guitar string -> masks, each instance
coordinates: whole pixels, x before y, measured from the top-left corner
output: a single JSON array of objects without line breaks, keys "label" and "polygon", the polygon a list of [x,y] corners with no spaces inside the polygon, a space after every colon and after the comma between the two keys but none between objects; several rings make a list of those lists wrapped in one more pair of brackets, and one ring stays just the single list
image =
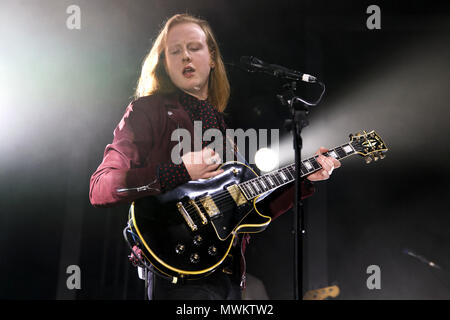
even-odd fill
[{"label": "guitar string", "polygon": [[[252,198],[249,199],[249,201],[264,193],[274,189],[294,180],[295,180],[293,175],[295,168],[292,173],[291,171],[293,164],[280,169],[276,172],[263,175],[249,180],[242,183],[241,184],[245,186],[250,184],[251,188],[250,191],[256,190],[253,183],[262,188],[261,188],[262,192],[257,191],[255,196],[246,190]],[[212,196],[211,197],[216,206],[221,206],[223,211],[224,210],[234,206],[235,202],[232,195],[238,195],[242,193],[246,194],[240,190],[225,190],[221,191],[217,194]],[[315,160],[313,164],[313,169],[310,173],[305,166],[305,170],[309,172],[303,175],[311,174],[323,168],[317,161],[318,154],[306,160],[302,160],[302,164],[307,161],[309,162]],[[264,180],[265,177],[270,177],[279,184],[281,179],[281,184],[266,190],[262,186],[261,180]],[[196,216],[197,210],[195,205],[188,203],[183,206],[190,216]],[[332,151],[336,151],[338,161],[346,156],[340,156],[337,149],[349,144],[345,144],[323,153],[323,155],[328,156]],[[275,174],[283,172],[287,178],[287,181]],[[203,199],[194,200],[194,202],[197,206],[203,204],[198,202]],[[287,173],[293,177],[291,178],[285,173]],[[318,168],[314,167],[317,163]],[[260,186],[257,185],[259,181]],[[347,156],[351,154],[346,154]]]},{"label": "guitar string", "polygon": [[[295,172],[295,169],[292,169],[293,165],[290,165],[285,167],[278,170],[278,172],[283,172],[287,179],[287,181],[280,176],[276,176],[277,172],[268,174],[251,179],[240,184],[245,185],[243,186],[250,184],[252,192],[247,192],[252,198],[248,199],[250,200],[254,199],[259,195],[274,189],[294,180],[295,180],[293,173]],[[234,200],[232,198],[233,195],[238,195],[243,192],[240,190],[224,190],[219,193],[215,195],[211,196],[211,198],[217,206],[218,205],[223,206],[229,203],[234,203]],[[272,185],[271,183],[272,187],[266,190],[262,185],[261,181],[265,177],[272,177],[272,180],[276,182]],[[184,207],[190,214],[197,211],[195,205],[189,203],[185,203]],[[321,169],[322,168],[319,163],[316,162],[318,168],[313,167],[312,171],[306,174],[310,174]],[[261,191],[253,192],[253,189],[257,190],[252,184],[257,184],[259,181],[260,187],[259,185]],[[194,200],[195,204],[200,205],[203,203],[197,203],[203,199]]]},{"label": "guitar string", "polygon": [[[235,202],[232,195],[238,195],[242,192],[239,190],[235,190],[231,191],[225,190],[220,192],[220,196],[211,197],[216,206],[220,206],[222,210],[227,210],[235,206]],[[193,217],[197,217],[198,213],[195,205],[188,203],[184,206],[190,217],[198,223],[198,219],[194,219]],[[290,182],[294,180],[294,179],[289,178],[276,187],[279,187]],[[290,167],[285,167],[287,168],[280,169],[291,174],[292,178],[294,178],[292,174],[288,169]],[[197,204],[197,206],[202,204],[197,202],[203,200],[201,199],[193,201]],[[261,193],[257,194],[257,196],[264,193],[273,189],[265,190]],[[255,196],[249,200],[256,198]],[[320,169],[319,167],[316,171]]]},{"label": "guitar string", "polygon": [[[289,171],[291,170],[293,165],[290,165],[285,167],[278,170],[274,173],[271,173],[251,179],[242,183],[243,185],[247,184],[251,184],[252,181],[258,182],[260,180],[265,177],[272,177],[278,184],[281,179],[282,183],[268,190],[261,189],[264,192],[257,193],[256,196],[252,196],[249,201],[255,198],[259,195],[281,186],[294,180],[293,172]],[[239,189],[237,190],[231,190],[233,191],[224,190],[217,194],[211,197],[215,204],[221,207],[221,210],[227,210],[235,206],[235,202],[232,196],[237,195],[243,192]],[[185,208],[192,220],[197,223],[202,222],[198,220],[201,218],[197,214],[197,209],[194,205],[190,204],[186,204]],[[337,147],[323,154],[328,156],[331,151],[336,151],[337,155],[336,159],[340,160],[353,154],[355,152],[347,154],[344,150],[345,156],[340,156],[336,149],[343,147]],[[308,174],[303,174],[303,170],[302,172],[303,176],[310,174],[319,170],[323,167],[316,161],[313,165],[313,169],[310,173],[307,168],[304,169],[308,171]],[[279,172],[289,173],[292,177],[292,180],[287,176],[289,180],[283,182],[282,177],[277,177],[276,173]],[[307,160],[307,161],[316,160],[317,155]],[[202,204],[197,202],[202,200],[201,199],[193,201],[198,205]],[[318,164],[318,168],[314,168],[314,164]],[[301,163],[303,164],[306,160]]]},{"label": "guitar string", "polygon": [[[288,180],[283,180],[282,178],[278,178],[274,175],[273,177],[275,178],[276,184],[272,184],[276,187],[264,188],[260,181],[260,189],[263,192],[257,192],[255,197],[251,193],[252,198],[248,199],[250,200],[254,198],[259,195],[274,189],[281,186],[286,183],[292,181],[294,177],[288,167],[279,170],[285,172],[285,174]],[[217,194],[212,196],[212,200],[216,203],[220,203],[224,199],[229,200],[229,195],[238,195],[243,192],[239,189],[240,190],[231,190],[233,191],[225,190],[221,191]],[[240,183],[243,184],[247,184],[252,183],[252,180],[255,180],[255,184],[258,180],[267,175],[265,175]],[[196,207],[194,205],[187,203],[185,207],[186,208]],[[195,201],[198,205],[197,201],[201,201],[203,199],[199,199]],[[290,174],[292,178],[288,178]],[[288,175],[286,173],[290,173]],[[265,184],[267,185],[267,181]],[[249,193],[251,192],[246,192]]]},{"label": "guitar string", "polygon": [[[281,186],[287,182],[288,182],[293,181],[289,179],[294,178],[293,174],[295,171],[294,164],[292,164],[287,166],[280,169],[273,173],[269,173],[258,177],[253,178],[244,182],[240,184],[246,187],[250,184],[251,189],[249,193],[246,189],[248,194],[254,198],[259,195]],[[316,171],[320,170],[322,168],[320,164],[316,160],[318,156],[315,156],[301,162],[314,160],[312,170],[313,171],[309,171],[306,167],[304,167],[307,173],[303,173],[303,170],[301,169],[303,175],[311,174]],[[231,192],[227,190],[223,190],[218,194],[212,196],[212,200],[216,202],[228,197]],[[272,181],[275,181],[275,183],[269,183],[272,187],[266,190],[265,189],[260,181],[267,177],[270,177]],[[283,172],[289,181],[287,181],[277,175],[278,172]],[[261,187],[262,193],[256,190],[252,183],[255,183],[258,187]],[[233,191],[233,195],[237,195],[242,190]],[[188,203],[185,208],[196,207],[193,205]],[[323,154],[326,155],[334,149],[333,149]],[[319,166],[316,169],[314,165]],[[288,178],[290,174],[292,178]],[[257,192],[253,192],[254,188]],[[257,185],[259,181],[260,186]],[[253,194],[257,194],[254,197]],[[251,200],[252,198],[248,199]]]}]

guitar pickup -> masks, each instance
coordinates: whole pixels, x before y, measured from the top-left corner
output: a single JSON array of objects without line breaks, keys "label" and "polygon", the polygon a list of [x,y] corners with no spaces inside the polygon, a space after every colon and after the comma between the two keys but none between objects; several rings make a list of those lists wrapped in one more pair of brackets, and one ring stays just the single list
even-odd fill
[{"label": "guitar pickup", "polygon": [[216,218],[221,215],[220,211],[211,197],[212,196],[206,196],[198,200],[202,203],[202,205],[203,207],[210,218],[212,219]]},{"label": "guitar pickup", "polygon": [[227,186],[227,190],[235,202],[237,206],[240,206],[248,202],[244,195],[241,191],[238,185],[235,184],[228,187]]},{"label": "guitar pickup", "polygon": [[196,231],[198,228],[197,226],[192,219],[189,214],[186,210],[181,202],[178,202],[176,205],[179,211],[192,231]]},{"label": "guitar pickup", "polygon": [[208,221],[206,217],[203,212],[202,212],[200,208],[195,201],[196,200],[190,200],[189,203],[191,205],[194,207],[198,215],[200,216],[202,224],[204,225],[208,223]]}]

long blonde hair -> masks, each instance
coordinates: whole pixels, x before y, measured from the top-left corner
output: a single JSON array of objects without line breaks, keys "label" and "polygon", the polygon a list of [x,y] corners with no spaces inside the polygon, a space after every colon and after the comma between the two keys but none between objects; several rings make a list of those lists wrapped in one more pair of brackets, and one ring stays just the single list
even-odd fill
[{"label": "long blonde hair", "polygon": [[142,65],[141,74],[135,92],[135,98],[151,95],[157,93],[171,93],[176,91],[176,87],[171,80],[166,71],[164,65],[164,52],[168,32],[174,25],[182,23],[195,23],[201,27],[206,36],[206,40],[211,57],[214,62],[214,69],[211,70],[209,81],[208,96],[208,100],[218,111],[223,112],[227,105],[230,94],[230,86],[223,61],[220,52],[217,42],[207,21],[188,14],[176,14],[167,20],[153,44],[152,48],[145,58]]}]

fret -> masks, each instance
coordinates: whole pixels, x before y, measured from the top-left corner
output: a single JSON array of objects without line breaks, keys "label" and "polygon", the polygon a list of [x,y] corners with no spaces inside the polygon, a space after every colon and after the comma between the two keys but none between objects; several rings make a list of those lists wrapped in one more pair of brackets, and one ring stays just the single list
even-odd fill
[{"label": "fret", "polygon": [[354,153],[354,151],[352,147],[348,144],[346,144],[342,146],[342,148],[346,153],[346,155],[350,155]]},{"label": "fret", "polygon": [[257,193],[258,194],[262,193],[261,192],[261,190],[258,185],[256,180],[252,180],[254,181],[251,181],[251,185],[253,186]]},{"label": "fret", "polygon": [[275,179],[277,185],[280,186],[282,183],[283,185],[283,181],[282,179],[279,175],[278,172],[274,172],[273,175],[273,176]]},{"label": "fret", "polygon": [[247,190],[248,188],[249,193],[251,197],[254,197],[256,194],[251,186],[248,182],[245,183]]},{"label": "fret", "polygon": [[309,160],[304,160],[303,163],[307,171],[307,173],[309,173],[314,169],[312,165]]},{"label": "fret", "polygon": [[336,159],[340,159],[339,154],[338,156],[337,152],[333,149],[329,151],[328,154],[330,156]]},{"label": "fret", "polygon": [[268,175],[275,186],[278,186],[279,184],[279,183],[274,174],[275,173],[272,173],[268,174]]},{"label": "fret", "polygon": [[241,184],[237,186],[239,187],[241,191],[244,195],[247,200],[249,200],[251,197],[248,192],[244,184]]},{"label": "fret", "polygon": [[315,171],[321,169],[321,165],[317,162],[317,156],[313,158],[311,158],[310,162],[313,166]]},{"label": "fret", "polygon": [[256,182],[259,186],[262,191],[263,192],[267,191],[266,190],[265,186],[261,178],[259,176],[256,180]]},{"label": "fret", "polygon": [[287,176],[285,175],[283,171],[279,171],[279,173],[281,177],[284,182],[288,180]]},{"label": "fret", "polygon": [[[295,164],[291,165],[288,168],[289,171],[293,178],[294,181],[296,177],[296,175]],[[300,171],[302,174],[303,176],[303,173],[304,172]]]},{"label": "fret", "polygon": [[282,170],[284,174],[287,178],[290,181],[294,179],[294,176],[289,172],[288,168],[283,168],[280,170]]},{"label": "fret", "polygon": [[308,172],[307,168],[306,168],[304,163],[302,162],[301,161],[300,167],[302,175],[304,175],[308,174]]},{"label": "fret", "polygon": [[294,180],[295,178],[294,176],[290,171],[288,167],[281,169],[284,171],[286,176],[287,176],[289,180]]},{"label": "fret", "polygon": [[264,191],[266,191],[270,189],[266,184],[266,182],[264,180],[264,176],[261,176],[259,179],[259,183],[261,184]]},{"label": "fret", "polygon": [[347,155],[345,151],[340,147],[335,148],[336,151],[339,156],[339,158],[342,158],[346,156]]},{"label": "fret", "polygon": [[268,180],[271,186],[275,186],[275,184],[271,177],[270,178],[270,174],[266,174],[268,175],[265,175],[267,180]]},{"label": "fret", "polygon": [[[296,171],[295,163],[279,169],[265,174],[242,183],[239,186],[247,199],[249,200],[256,197],[261,194],[274,189],[295,180],[297,176]],[[351,144],[344,144],[328,151],[322,154],[325,156],[334,158],[338,160],[356,153]],[[299,163],[301,175],[303,177],[323,168],[317,160],[318,156],[317,155],[307,159],[303,160]]]}]

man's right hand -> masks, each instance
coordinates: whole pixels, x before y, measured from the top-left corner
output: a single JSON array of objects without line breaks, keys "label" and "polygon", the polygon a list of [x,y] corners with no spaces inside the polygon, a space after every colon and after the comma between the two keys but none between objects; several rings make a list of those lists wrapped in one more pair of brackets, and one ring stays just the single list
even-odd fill
[{"label": "man's right hand", "polygon": [[192,180],[206,179],[213,177],[223,172],[225,170],[218,168],[222,162],[218,153],[211,149],[206,147],[200,151],[194,152],[190,152],[182,156],[182,160]]}]

